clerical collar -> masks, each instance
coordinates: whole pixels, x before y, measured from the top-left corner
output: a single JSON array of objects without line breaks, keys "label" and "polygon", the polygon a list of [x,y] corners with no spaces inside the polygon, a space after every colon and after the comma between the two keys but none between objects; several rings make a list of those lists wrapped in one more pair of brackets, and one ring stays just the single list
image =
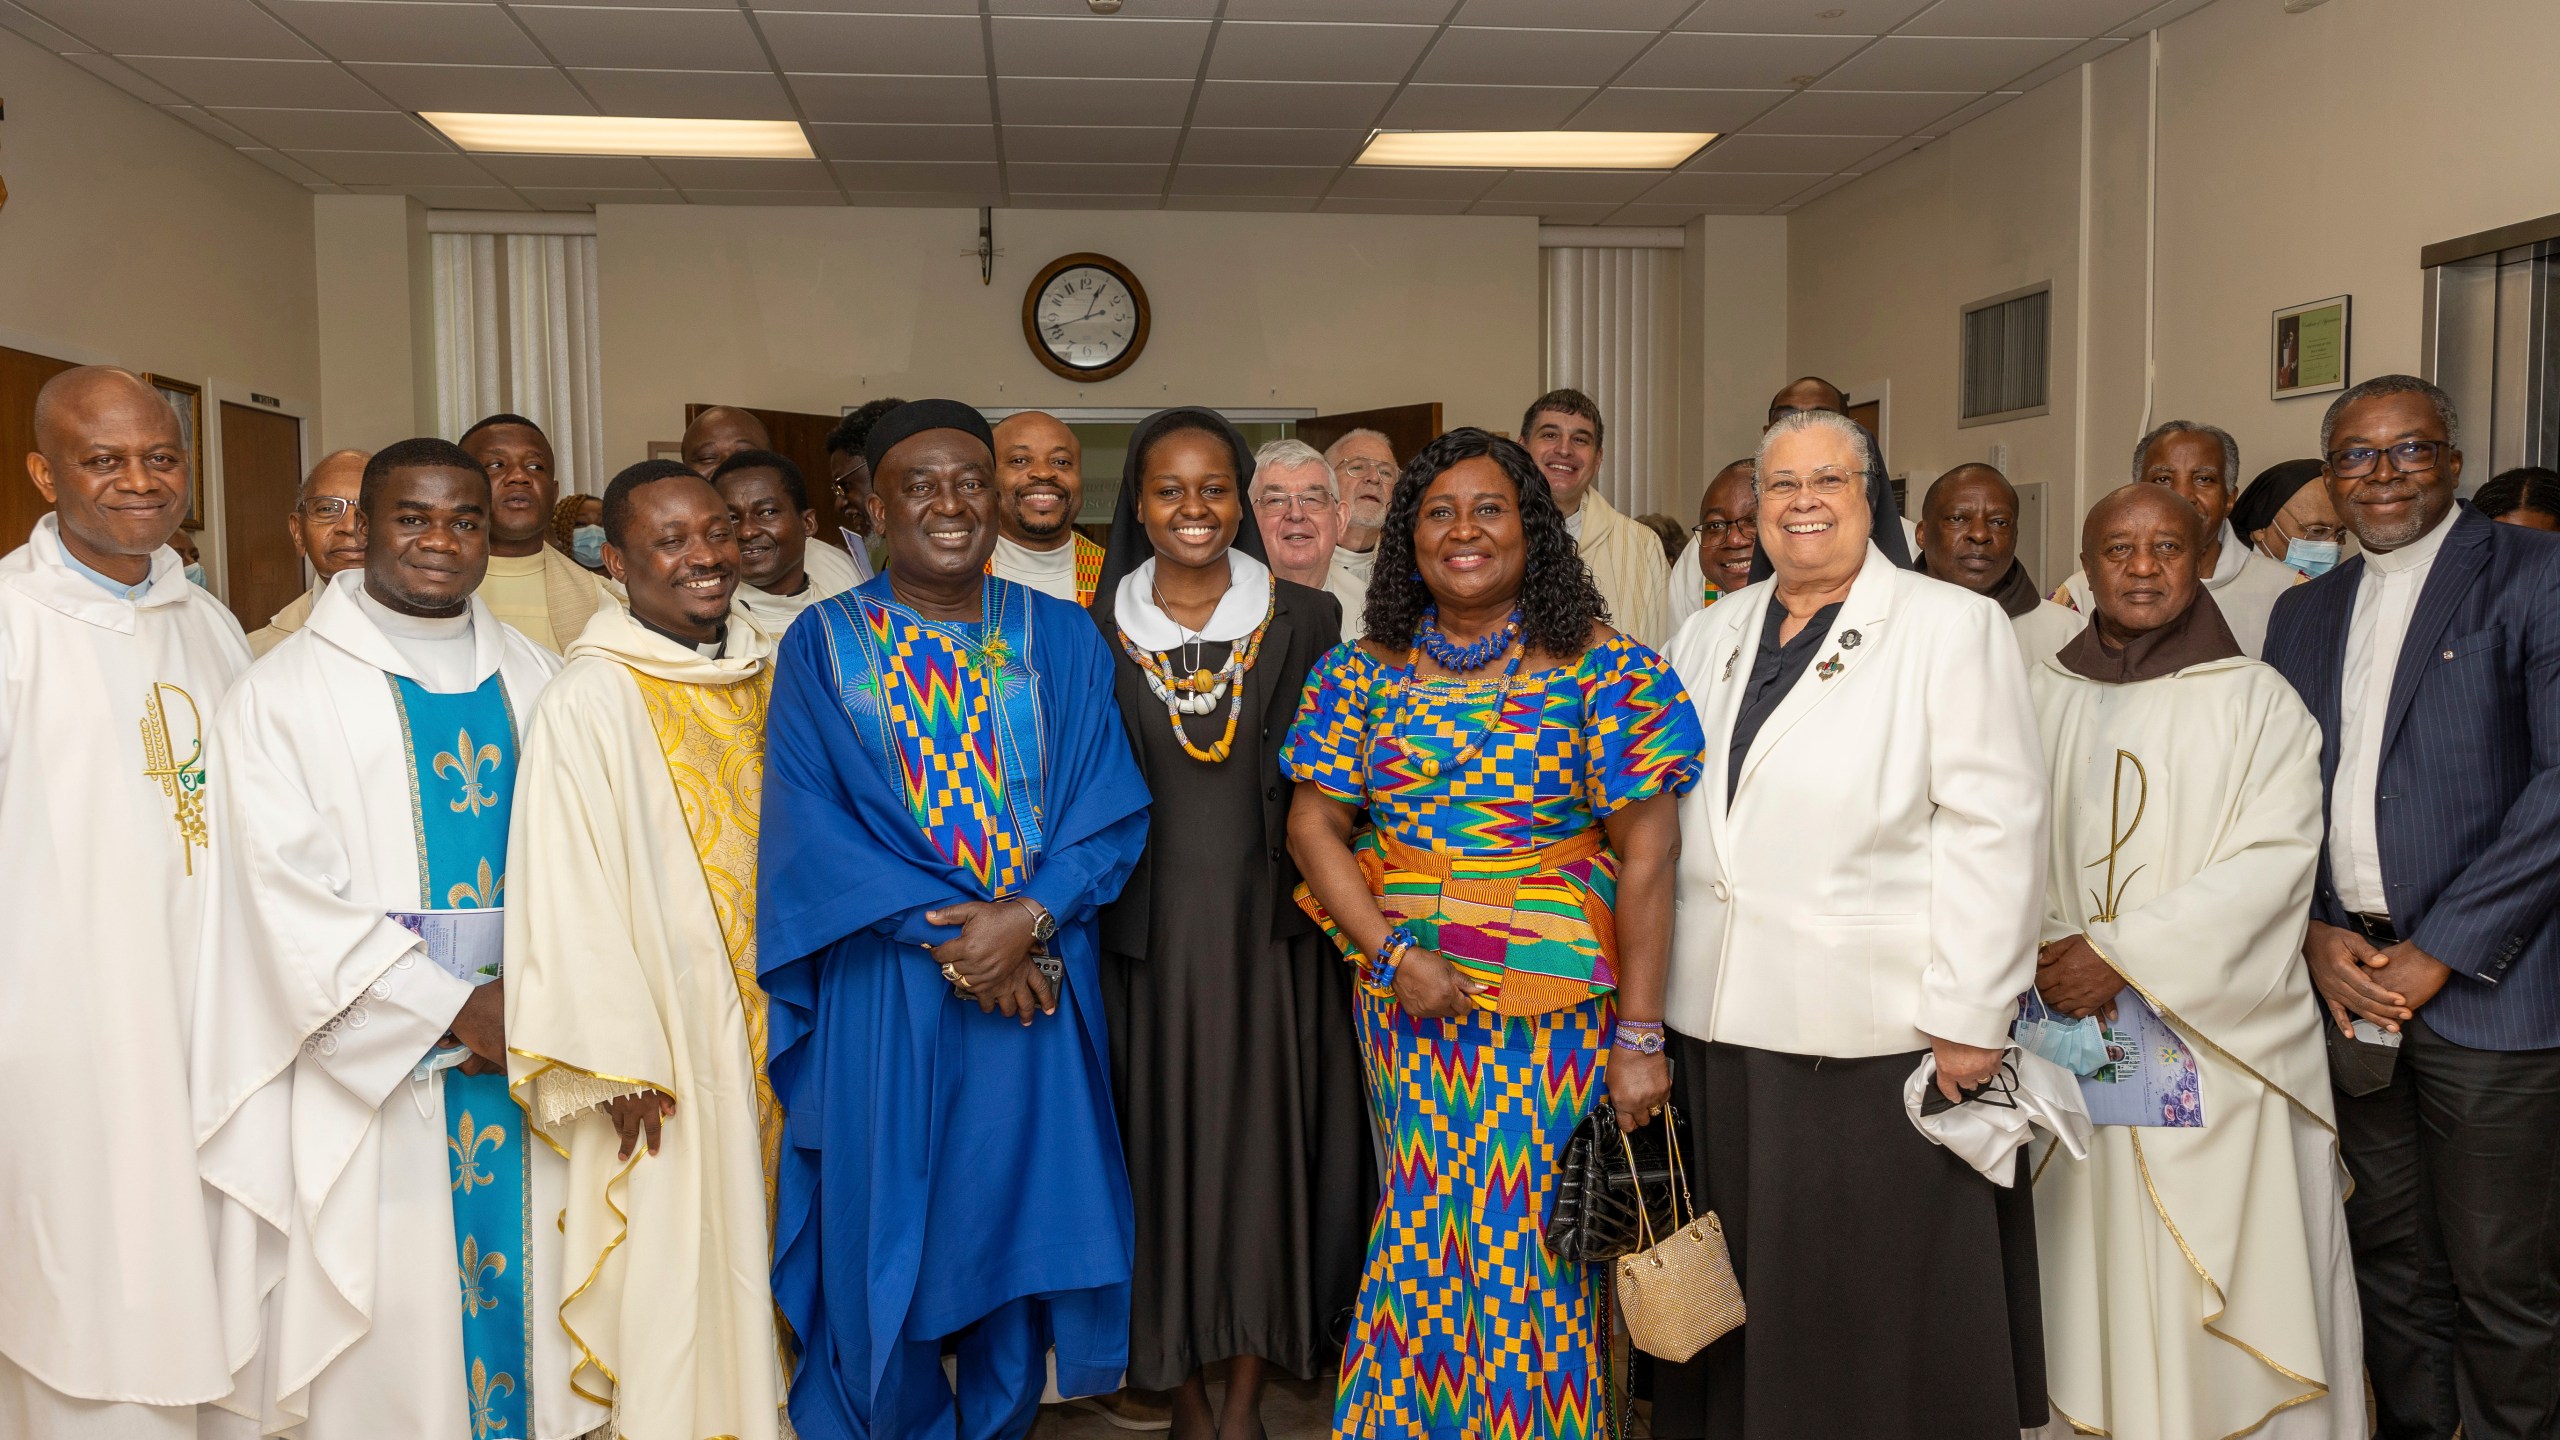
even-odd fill
[{"label": "clerical collar", "polygon": [[1565,518],[1569,535],[1578,543],[1583,535],[1585,512],[1584,508],[1578,507]]},{"label": "clerical collar", "polygon": [[635,611],[631,611],[632,618],[646,630],[707,659],[718,659],[722,657],[728,633],[727,623],[724,618],[711,642],[696,642],[652,622]]},{"label": "clerical collar", "polygon": [[375,627],[387,637],[425,641],[448,641],[469,635],[472,617],[468,604],[456,614],[448,616],[421,616],[394,609],[375,597],[361,584],[354,589],[358,605]]},{"label": "clerical collar", "polygon": [[129,585],[100,572],[81,561],[67,544],[57,541],[58,547],[67,567],[116,597],[131,602],[138,602],[151,588],[153,581],[150,566],[146,565],[146,576],[139,582]]},{"label": "clerical collar", "polygon": [[2131,684],[2172,675],[2199,664],[2242,656],[2243,652],[2211,594],[2200,586],[2193,604],[2177,618],[2118,649],[2107,644],[2101,634],[2101,622],[2094,619],[2055,655],[2055,661],[2074,674],[2103,684]]},{"label": "clerical collar", "polygon": [[2389,574],[2418,568],[2433,560],[2443,545],[2445,538],[2454,527],[2460,511],[2457,507],[2449,509],[2441,520],[2427,532],[2408,544],[2389,551],[2377,551],[2367,548],[2362,551],[2368,565],[2378,572]]},{"label": "clerical collar", "polygon": [[1228,549],[1229,585],[1202,628],[1190,631],[1159,607],[1153,598],[1157,559],[1151,558],[1122,578],[1115,595],[1114,612],[1119,626],[1131,642],[1147,650],[1164,652],[1190,641],[1237,642],[1253,633],[1269,614],[1277,587],[1266,565],[1240,550]]}]

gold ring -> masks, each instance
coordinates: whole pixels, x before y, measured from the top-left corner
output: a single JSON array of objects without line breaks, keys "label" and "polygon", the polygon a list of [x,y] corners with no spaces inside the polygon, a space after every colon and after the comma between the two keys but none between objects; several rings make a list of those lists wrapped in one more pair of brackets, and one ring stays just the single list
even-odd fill
[{"label": "gold ring", "polygon": [[943,963],[940,967],[941,972],[948,983],[958,990],[965,993],[972,989],[968,980],[956,970],[955,966],[949,963]]},{"label": "gold ring", "polygon": [[1662,1107],[1656,1106],[1651,1109],[1647,1118],[1658,1118],[1662,1113]]}]

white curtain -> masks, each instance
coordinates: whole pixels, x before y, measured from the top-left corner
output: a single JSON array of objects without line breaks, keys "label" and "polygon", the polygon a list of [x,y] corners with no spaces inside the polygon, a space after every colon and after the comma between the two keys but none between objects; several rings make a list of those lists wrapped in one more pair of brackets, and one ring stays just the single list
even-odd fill
[{"label": "white curtain", "polygon": [[1598,404],[1607,425],[1599,484],[1612,503],[1629,515],[1672,512],[1679,483],[1678,428],[1681,251],[1667,248],[1544,248],[1542,290],[1545,319],[1545,384],[1582,390]]},{"label": "white curtain", "polygon": [[440,234],[433,236],[437,417],[441,434],[454,438],[482,416],[503,411],[521,414],[542,426],[552,442],[562,493],[599,494],[603,487],[599,320],[595,236]]}]

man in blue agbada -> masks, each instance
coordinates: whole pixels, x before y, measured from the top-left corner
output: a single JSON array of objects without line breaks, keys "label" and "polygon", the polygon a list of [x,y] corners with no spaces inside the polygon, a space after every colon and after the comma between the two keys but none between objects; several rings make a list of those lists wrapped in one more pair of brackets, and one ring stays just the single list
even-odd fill
[{"label": "man in blue agbada", "polygon": [[[924,400],[884,416],[868,437],[874,525],[889,541],[884,573],[801,614],[782,645],[770,713],[759,883],[759,969],[771,1001],[769,1074],[786,1115],[772,1288],[801,1350],[788,1411],[807,1440],[907,1440],[958,1434],[964,1440],[1023,1436],[1034,1421],[1050,1350],[1064,1394],[1109,1392],[1125,1367],[1133,1220],[1108,1083],[1108,1050],[1097,977],[1096,908],[1116,896],[1144,844],[1148,796],[1110,703],[1111,657],[1080,609],[984,573],[997,534],[991,430],[973,408]],[[957,1350],[957,1395],[940,1364],[945,1348]]]}]

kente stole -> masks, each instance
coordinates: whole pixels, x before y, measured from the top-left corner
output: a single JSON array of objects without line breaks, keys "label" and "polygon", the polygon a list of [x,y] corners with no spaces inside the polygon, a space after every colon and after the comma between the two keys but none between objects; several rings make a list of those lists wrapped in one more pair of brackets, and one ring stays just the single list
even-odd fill
[{"label": "kente stole", "polygon": [[971,876],[988,898],[1015,893],[1037,868],[1044,837],[1043,798],[1047,764],[1040,681],[1030,666],[1033,624],[1028,590],[990,576],[985,581],[981,624],[927,621],[902,604],[862,589],[811,606],[822,618],[841,706],[931,845],[946,861]]},{"label": "kente stole", "polygon": [[[1089,607],[1097,590],[1106,553],[1104,547],[1077,532],[1072,538],[1074,580],[1077,605]],[[994,575],[994,561],[990,559],[984,573]]]},{"label": "kente stole", "polygon": [[[449,1067],[441,1075],[445,1096],[464,1358],[473,1440],[529,1440],[531,1324],[528,1197],[529,1166],[522,1112],[509,1094],[506,1074],[471,1076]],[[401,676],[390,676],[407,752],[422,902],[432,909],[487,909],[499,907],[503,894],[513,790],[517,773],[517,735],[502,679],[494,673],[474,691],[438,695]]]}]

